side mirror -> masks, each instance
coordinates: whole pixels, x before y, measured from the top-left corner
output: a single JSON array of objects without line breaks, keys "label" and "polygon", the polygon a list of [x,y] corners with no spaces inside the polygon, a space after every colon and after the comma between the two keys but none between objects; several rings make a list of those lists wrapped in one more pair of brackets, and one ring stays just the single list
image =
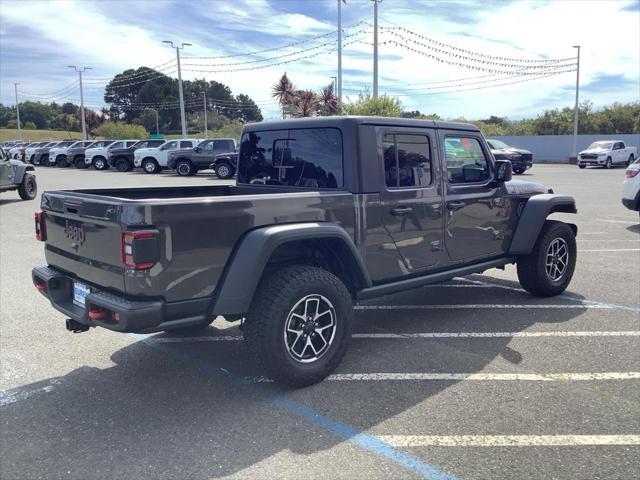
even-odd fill
[{"label": "side mirror", "polygon": [[194,152],[199,153],[201,152],[201,148],[196,146],[195,148],[194,146]]},{"label": "side mirror", "polygon": [[501,183],[509,182],[512,178],[512,166],[511,161],[507,160],[496,160],[494,165],[495,169],[495,174],[496,182]]}]

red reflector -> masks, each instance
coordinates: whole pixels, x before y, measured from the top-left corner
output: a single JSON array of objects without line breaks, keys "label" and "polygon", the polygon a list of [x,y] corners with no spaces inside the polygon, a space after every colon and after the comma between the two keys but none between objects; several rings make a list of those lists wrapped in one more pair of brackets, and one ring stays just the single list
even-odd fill
[{"label": "red reflector", "polygon": [[45,292],[48,290],[46,282],[42,281],[43,280],[36,279],[36,281],[35,286],[37,290],[41,292]]},{"label": "red reflector", "polygon": [[626,173],[626,177],[629,178],[633,178],[640,173],[640,169],[634,169],[630,170],[627,170]]},{"label": "red reflector", "polygon": [[41,241],[46,241],[46,233],[45,214],[42,212],[35,212],[34,214],[35,226],[36,240]]},{"label": "red reflector", "polygon": [[98,308],[92,308],[88,313],[89,318],[96,320],[97,319],[104,319],[108,316],[109,312],[107,310]]},{"label": "red reflector", "polygon": [[116,321],[120,321],[120,314],[117,312],[116,311],[113,315],[114,320]]}]

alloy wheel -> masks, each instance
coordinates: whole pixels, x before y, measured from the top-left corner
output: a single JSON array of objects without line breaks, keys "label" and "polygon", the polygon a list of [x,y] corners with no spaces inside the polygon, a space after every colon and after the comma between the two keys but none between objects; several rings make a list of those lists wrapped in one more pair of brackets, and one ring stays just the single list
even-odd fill
[{"label": "alloy wheel", "polygon": [[567,270],[567,267],[569,263],[569,249],[566,241],[562,238],[558,237],[551,242],[547,250],[545,265],[545,270],[548,278],[554,281],[559,281],[563,276]]},{"label": "alloy wheel", "polygon": [[326,297],[316,294],[306,296],[297,302],[290,311],[285,324],[284,332],[284,339],[287,352],[295,361],[302,363],[310,363],[318,360],[329,350],[335,338],[337,323],[336,312],[332,304]]}]

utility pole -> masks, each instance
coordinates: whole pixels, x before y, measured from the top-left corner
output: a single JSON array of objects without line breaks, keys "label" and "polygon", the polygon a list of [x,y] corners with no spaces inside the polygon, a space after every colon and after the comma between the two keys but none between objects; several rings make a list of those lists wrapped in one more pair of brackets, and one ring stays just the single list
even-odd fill
[{"label": "utility pole", "polygon": [[338,52],[338,62],[337,85],[337,93],[339,110],[341,113],[342,99],[342,40],[341,11],[341,7],[343,0],[337,0],[337,30]]},{"label": "utility pole", "polygon": [[82,134],[83,141],[87,140],[86,126],[84,106],[83,92],[82,73],[86,70],[90,70],[92,67],[84,67],[80,68],[75,66],[68,66],[68,68],[73,68],[79,75],[80,96],[81,104],[80,112],[81,116]]},{"label": "utility pole", "polygon": [[337,78],[338,77],[334,76],[329,77],[332,79],[331,85],[332,87],[332,93],[337,96]]},{"label": "utility pole", "polygon": [[577,49],[577,59],[576,88],[575,95],[574,118],[574,126],[573,145],[573,149],[571,158],[577,158],[577,142],[579,115],[579,85],[580,63],[580,45],[576,45],[572,47]]},{"label": "utility pole", "polygon": [[208,138],[207,111],[207,107],[206,92],[203,92],[204,113],[204,134],[206,140]]},{"label": "utility pole", "polygon": [[382,0],[372,0],[374,4],[374,29],[373,36],[374,34],[373,43],[374,50],[373,57],[374,55],[373,64],[373,97],[374,99],[378,98],[378,4],[382,2]]},{"label": "utility pole", "polygon": [[14,83],[16,105],[17,123],[18,139],[22,141],[21,128],[20,122],[19,107],[18,96],[17,87],[20,83]]},{"label": "utility pole", "polygon": [[174,46],[172,41],[165,40],[163,43],[169,44],[171,47],[176,49],[177,61],[178,72],[179,94],[180,107],[181,119],[181,123],[182,137],[187,138],[186,120],[184,102],[183,93],[183,89],[181,73],[180,58],[180,50],[187,46],[193,45],[189,43],[183,43],[179,46]]}]

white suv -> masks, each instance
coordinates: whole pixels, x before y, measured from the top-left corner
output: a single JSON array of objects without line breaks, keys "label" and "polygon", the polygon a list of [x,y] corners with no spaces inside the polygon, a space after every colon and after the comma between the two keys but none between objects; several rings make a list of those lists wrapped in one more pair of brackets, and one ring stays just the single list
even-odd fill
[{"label": "white suv", "polygon": [[157,173],[161,170],[167,167],[168,157],[169,152],[181,149],[190,149],[195,147],[202,140],[196,139],[180,139],[176,140],[170,140],[155,148],[149,148],[137,149],[134,153],[134,167],[142,167],[145,173],[152,174]]},{"label": "white suv", "polygon": [[97,142],[85,151],[85,163],[87,167],[92,166],[97,170],[104,170],[109,169],[108,156],[109,149],[120,148],[125,148],[126,145],[132,145],[140,140],[110,140],[108,141],[101,141]]},{"label": "white suv", "polygon": [[623,193],[622,202],[624,206],[632,210],[640,212],[640,157],[626,169],[625,180],[623,186]]}]

